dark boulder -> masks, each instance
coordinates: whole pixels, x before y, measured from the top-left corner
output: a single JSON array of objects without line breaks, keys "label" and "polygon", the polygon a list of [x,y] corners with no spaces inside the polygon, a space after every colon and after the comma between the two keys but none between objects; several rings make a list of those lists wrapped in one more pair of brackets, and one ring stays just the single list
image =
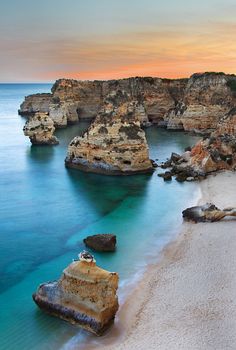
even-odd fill
[{"label": "dark boulder", "polygon": [[179,154],[172,152],[171,156],[170,161],[174,163],[178,162],[181,158],[181,156]]},{"label": "dark boulder", "polygon": [[166,171],[165,173],[159,173],[158,176],[163,178],[164,181],[171,181],[172,179],[172,175],[170,171]]},{"label": "dark boulder", "polygon": [[183,217],[186,221],[203,222],[213,222],[218,221],[222,219],[227,216],[230,216],[235,217],[236,215],[236,208],[227,208],[222,210],[218,208],[213,204],[211,203],[207,203],[207,204],[200,206],[196,206],[185,209],[182,213]]},{"label": "dark boulder", "polygon": [[164,169],[170,168],[172,166],[171,162],[172,163],[170,159],[165,162],[161,164],[161,168]]},{"label": "dark boulder", "polygon": [[116,236],[112,234],[99,234],[95,235],[89,236],[83,240],[86,246],[95,250],[95,251],[106,252],[111,252],[115,251],[116,243]]}]

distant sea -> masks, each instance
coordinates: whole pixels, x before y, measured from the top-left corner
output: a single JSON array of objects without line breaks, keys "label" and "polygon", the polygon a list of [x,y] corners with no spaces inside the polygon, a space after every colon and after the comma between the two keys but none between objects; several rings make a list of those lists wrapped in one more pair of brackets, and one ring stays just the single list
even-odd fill
[{"label": "distant sea", "polygon": [[[120,275],[120,302],[124,301],[127,292],[144,271],[146,265],[158,259],[158,252],[177,232],[182,221],[181,211],[194,200],[198,193],[198,185],[194,183],[165,182],[154,173],[153,175],[139,175],[128,177],[113,177],[84,173],[74,170],[69,170],[64,167],[64,160],[68,144],[73,137],[81,134],[89,125],[84,122],[55,132],[61,144],[54,147],[31,146],[28,138],[24,136],[22,130],[25,120],[16,113],[25,95],[41,92],[50,92],[51,84],[0,84],[0,305],[0,350],[16,350],[79,349],[81,343],[87,339],[84,332],[62,321],[42,313],[33,302],[31,296],[40,283],[58,278],[63,270],[84,247],[82,239],[88,235],[100,233],[113,233],[117,235],[117,251],[113,253],[95,253],[97,264],[108,270],[117,271]],[[173,152],[182,152],[186,146],[194,144],[198,138],[182,132],[171,132],[151,126],[146,131],[151,158],[163,161]]]}]

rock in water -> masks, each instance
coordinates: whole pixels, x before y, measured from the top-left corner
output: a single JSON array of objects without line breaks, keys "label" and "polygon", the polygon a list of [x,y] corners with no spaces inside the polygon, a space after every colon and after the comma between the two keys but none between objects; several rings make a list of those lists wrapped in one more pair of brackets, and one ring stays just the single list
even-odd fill
[{"label": "rock in water", "polygon": [[101,173],[109,175],[129,175],[139,173],[147,173],[153,171],[153,167],[149,156],[148,147],[144,132],[140,126],[140,121],[136,119],[133,104],[125,103],[118,107],[110,106],[110,111],[107,105],[106,110],[97,116],[94,122],[82,137],[75,137],[69,145],[67,156],[65,162],[66,166],[89,172]]},{"label": "rock in water", "polygon": [[23,129],[25,136],[29,136],[31,143],[37,145],[54,145],[59,143],[58,139],[53,135],[53,134],[55,130],[54,124],[51,118],[50,119],[47,113],[37,113],[32,117],[30,117],[28,121],[26,123]]},{"label": "rock in water", "polygon": [[210,222],[219,221],[225,217],[228,216],[235,216],[236,218],[236,208],[227,208],[222,210],[218,208],[213,204],[209,203],[206,204],[201,206],[196,206],[189,208],[188,208],[182,212],[183,218],[188,221],[201,222]]},{"label": "rock in water", "polygon": [[116,243],[116,236],[112,234],[98,234],[96,235],[88,236],[88,237],[84,239],[84,241],[85,245],[97,251],[101,251],[106,252],[104,251],[111,252],[115,251]]},{"label": "rock in water", "polygon": [[109,272],[98,267],[93,256],[85,251],[79,254],[80,261],[75,261],[68,266],[63,272],[62,276],[58,281],[41,284],[38,289],[33,295],[33,299],[40,308],[50,314],[56,316],[73,324],[76,324],[85,329],[97,335],[102,335],[107,328],[113,323],[118,307],[118,299],[116,293],[118,286],[118,274],[113,272]]}]

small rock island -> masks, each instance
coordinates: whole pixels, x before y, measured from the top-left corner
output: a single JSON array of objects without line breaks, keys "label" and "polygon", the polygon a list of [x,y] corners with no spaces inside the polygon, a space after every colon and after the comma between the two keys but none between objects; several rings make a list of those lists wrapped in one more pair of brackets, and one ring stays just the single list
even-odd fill
[{"label": "small rock island", "polygon": [[53,120],[49,117],[47,113],[40,112],[39,114],[39,112],[32,116],[27,120],[25,125],[23,129],[24,133],[25,136],[29,136],[30,140],[33,145],[55,145],[59,143],[58,139],[54,135],[54,133],[55,129]]},{"label": "small rock island", "polygon": [[92,124],[82,137],[75,137],[68,146],[68,153],[65,162],[66,166],[79,169],[84,171],[112,175],[130,175],[140,173],[147,173],[153,171],[152,161],[149,158],[148,145],[145,136],[145,132],[141,129],[139,120],[135,117],[136,111],[136,105],[131,103],[125,103],[118,107],[111,106],[111,110],[108,109],[100,113]]},{"label": "small rock island", "polygon": [[57,281],[45,283],[41,284],[38,289],[33,295],[33,299],[40,308],[51,315],[56,316],[62,319],[78,326],[99,336],[105,332],[113,322],[118,308],[118,298],[116,294],[118,287],[118,280],[119,278],[117,273],[104,270],[96,265],[96,261],[92,255],[84,250],[79,256],[79,261],[72,262],[63,272],[61,278]]}]

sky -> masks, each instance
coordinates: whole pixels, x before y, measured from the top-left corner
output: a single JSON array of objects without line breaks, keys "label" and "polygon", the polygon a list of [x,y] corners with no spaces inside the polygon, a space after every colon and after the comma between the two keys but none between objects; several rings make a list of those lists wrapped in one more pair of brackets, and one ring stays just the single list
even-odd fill
[{"label": "sky", "polygon": [[213,71],[223,71],[227,73],[236,73],[236,0],[53,0],[0,0],[0,82],[50,82],[60,78],[70,78],[86,80],[120,78],[134,76],[153,76],[170,78],[187,77],[196,72]]}]

